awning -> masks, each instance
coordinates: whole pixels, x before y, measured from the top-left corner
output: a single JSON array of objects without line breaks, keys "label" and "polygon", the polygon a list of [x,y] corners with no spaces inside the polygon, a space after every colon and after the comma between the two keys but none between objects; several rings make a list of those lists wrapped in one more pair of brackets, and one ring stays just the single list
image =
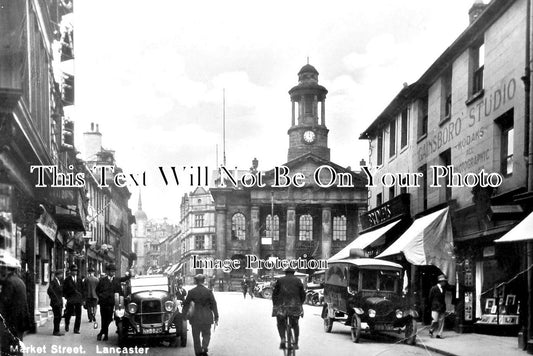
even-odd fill
[{"label": "awning", "polygon": [[383,236],[393,227],[402,220],[398,220],[394,222],[382,227],[372,231],[362,234],[336,254],[329,259],[328,261],[344,259],[350,257],[350,250],[355,248],[358,249],[363,249],[369,246],[374,243]]},{"label": "awning", "polygon": [[455,284],[455,262],[453,248],[453,236],[451,222],[448,207],[415,220],[411,226],[393,244],[377,257],[378,258],[403,253],[409,263],[416,265],[434,265],[447,275],[450,284]]},{"label": "awning", "polygon": [[533,240],[533,212],[525,218],[517,225],[500,238],[494,241],[497,242],[509,242],[524,241]]}]

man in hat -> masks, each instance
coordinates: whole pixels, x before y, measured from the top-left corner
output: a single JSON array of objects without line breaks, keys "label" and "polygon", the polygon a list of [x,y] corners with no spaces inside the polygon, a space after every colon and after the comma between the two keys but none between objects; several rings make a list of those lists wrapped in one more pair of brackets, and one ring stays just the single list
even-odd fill
[{"label": "man in hat", "polygon": [[12,257],[12,261],[6,260],[0,261],[0,284],[1,288],[0,297],[0,312],[4,319],[7,327],[12,334],[22,341],[24,332],[30,329],[30,317],[26,294],[26,286],[18,274],[18,270],[20,267],[20,263]]},{"label": "man in hat", "polygon": [[[207,356],[208,348],[211,335],[211,326],[213,322],[218,325],[219,316],[216,301],[214,297],[213,292],[204,286],[205,278],[204,274],[199,274],[194,277],[195,282],[197,286],[190,290],[184,303],[183,311],[183,315],[187,315],[192,302],[194,310],[189,320],[192,328],[192,333],[194,345],[195,355],[200,356]],[[203,339],[200,341],[200,333]]]},{"label": "man in hat", "polygon": [[60,332],[60,324],[63,306],[63,270],[59,269],[55,270],[53,279],[51,280],[48,288],[47,293],[50,299],[50,305],[52,309],[54,315],[53,324],[54,324],[53,335],[60,336],[65,335]]},{"label": "man in hat", "polygon": [[63,296],[67,299],[65,315],[65,331],[69,332],[70,317],[75,314],[74,331],[75,334],[80,334],[81,314],[81,310],[83,298],[83,283],[81,279],[78,275],[78,268],[74,263],[70,267],[70,275],[65,280],[63,287]]},{"label": "man in hat", "polygon": [[432,338],[435,332],[437,330],[436,337],[441,339],[444,325],[444,321],[446,308],[445,297],[445,288],[447,284],[447,279],[445,275],[442,274],[438,276],[438,280],[437,284],[430,289],[429,296],[429,303],[431,307],[432,323],[430,327],[429,333]]},{"label": "man in hat", "polygon": [[113,311],[115,303],[115,294],[124,295],[121,286],[121,282],[127,281],[130,277],[129,272],[123,278],[115,277],[116,268],[114,264],[110,264],[106,266],[107,275],[100,279],[96,287],[96,293],[98,297],[98,304],[100,305],[101,323],[101,330],[97,336],[97,340],[108,340],[108,331],[109,325],[113,319]]},{"label": "man in hat", "polygon": [[272,297],[273,306],[272,317],[277,317],[277,327],[280,338],[280,349],[285,348],[286,340],[286,318],[291,318],[289,320],[294,331],[294,349],[298,349],[299,333],[299,328],[298,321],[300,316],[303,315],[303,304],[306,296],[303,284],[301,280],[295,276],[295,270],[291,268],[286,268],[284,277],[278,279],[274,285]]},{"label": "man in hat", "polygon": [[89,267],[88,272],[88,276],[84,279],[84,285],[83,294],[85,306],[86,307],[89,321],[94,323],[94,329],[98,328],[98,324],[95,317],[96,313],[96,308],[98,300],[98,297],[96,292],[96,288],[99,282],[99,281],[95,276],[95,271],[93,267]]}]

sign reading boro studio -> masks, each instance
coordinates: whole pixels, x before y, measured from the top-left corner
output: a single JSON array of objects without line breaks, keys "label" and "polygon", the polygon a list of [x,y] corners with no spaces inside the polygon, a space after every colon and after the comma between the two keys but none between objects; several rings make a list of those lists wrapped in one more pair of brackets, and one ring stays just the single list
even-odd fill
[{"label": "sign reading boro studio", "polygon": [[402,194],[365,213],[361,214],[360,219],[363,231],[381,225],[399,217],[409,216],[410,212],[410,194]]}]

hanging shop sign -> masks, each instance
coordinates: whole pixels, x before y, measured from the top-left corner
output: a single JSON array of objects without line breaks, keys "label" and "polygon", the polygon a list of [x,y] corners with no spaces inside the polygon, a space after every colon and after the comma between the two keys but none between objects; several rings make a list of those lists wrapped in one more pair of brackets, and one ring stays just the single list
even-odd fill
[{"label": "hanging shop sign", "polygon": [[360,219],[363,230],[383,224],[396,218],[410,215],[410,194],[402,194],[365,213],[361,214]]},{"label": "hanging shop sign", "polygon": [[44,210],[40,216],[37,221],[37,226],[43,231],[46,236],[50,238],[52,242],[55,241],[57,230],[57,225],[55,221],[51,215],[47,212],[43,206],[40,207]]}]

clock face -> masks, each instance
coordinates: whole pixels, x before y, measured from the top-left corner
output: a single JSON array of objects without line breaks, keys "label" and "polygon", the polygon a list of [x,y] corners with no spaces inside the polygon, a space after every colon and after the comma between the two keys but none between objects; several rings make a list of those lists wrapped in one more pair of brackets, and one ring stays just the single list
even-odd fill
[{"label": "clock face", "polygon": [[312,131],[305,131],[303,135],[304,142],[308,143],[312,143],[314,142],[316,138],[316,134]]}]

